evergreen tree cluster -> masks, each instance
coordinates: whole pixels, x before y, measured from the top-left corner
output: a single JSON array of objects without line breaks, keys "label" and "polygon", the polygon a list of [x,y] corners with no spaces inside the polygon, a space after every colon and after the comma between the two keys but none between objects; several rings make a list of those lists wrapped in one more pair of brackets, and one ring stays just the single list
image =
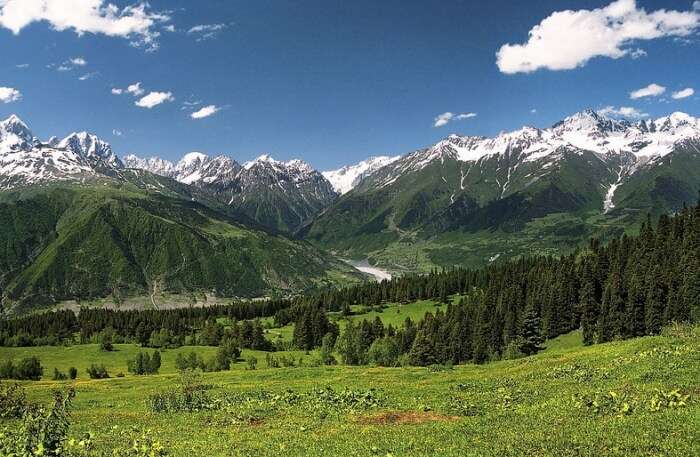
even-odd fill
[{"label": "evergreen tree cluster", "polygon": [[134,359],[130,359],[127,364],[129,372],[138,375],[144,375],[157,374],[161,366],[161,357],[160,353],[157,349],[152,356],[147,352],[143,351],[139,352]]},{"label": "evergreen tree cluster", "polygon": [[[44,338],[60,341],[79,330],[81,341],[90,341],[109,327],[120,337],[146,345],[178,344],[188,338],[193,343],[220,346],[223,340],[231,340],[239,348],[270,349],[260,322],[250,319],[274,315],[277,325],[295,324],[293,339],[295,346],[306,350],[321,346],[325,336],[330,334],[345,363],[354,364],[370,363],[387,364],[402,362],[417,364],[476,362],[533,354],[539,350],[543,341],[581,327],[585,344],[658,333],[665,324],[672,322],[700,322],[700,206],[684,209],[674,216],[661,215],[655,227],[648,218],[637,235],[623,235],[604,245],[598,240],[591,240],[587,247],[560,258],[546,257],[523,258],[474,270],[457,268],[312,293],[289,299],[237,302],[223,306],[163,310],[123,311],[83,308],[77,317],[69,310],[12,320],[0,320],[0,343],[14,345],[31,344]],[[391,302],[406,303],[423,299],[434,299],[445,302],[456,293],[462,297],[461,301],[416,322],[406,321],[401,328],[383,328],[380,321],[352,324],[339,336],[337,326],[328,320],[327,311],[341,311],[348,316],[353,305],[379,306]],[[234,324],[226,330],[215,319],[226,316]]]}]

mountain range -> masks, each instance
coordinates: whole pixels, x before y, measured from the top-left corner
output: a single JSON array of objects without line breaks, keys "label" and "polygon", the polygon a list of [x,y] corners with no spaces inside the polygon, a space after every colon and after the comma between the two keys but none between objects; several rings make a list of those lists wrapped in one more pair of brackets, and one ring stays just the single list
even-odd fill
[{"label": "mountain range", "polygon": [[590,110],[574,114],[546,129],[527,127],[491,138],[453,135],[430,147],[410,153],[377,170],[340,198],[300,232],[306,238],[343,256],[368,256],[378,263],[398,269],[417,270],[458,263],[476,265],[527,253],[557,254],[581,244],[591,235],[603,236],[636,227],[647,213],[673,212],[696,199],[700,183],[700,120],[682,112],[657,119],[634,122],[610,119]]},{"label": "mountain range", "polygon": [[71,299],[76,300],[110,297],[118,304],[126,296],[147,295],[156,307],[155,297],[168,293],[202,292],[227,297],[254,297],[272,293],[297,293],[304,290],[358,281],[364,278],[358,271],[304,241],[291,239],[266,228],[197,187],[143,170],[127,168],[106,143],[87,133],[72,134],[62,140],[39,141],[19,118],[12,116],[0,125],[0,311],[17,313]]},{"label": "mountain range", "polygon": [[[3,214],[4,260],[0,267],[0,288],[7,303],[21,303],[33,299],[49,302],[71,297],[116,294],[134,284],[135,291],[209,289],[221,294],[250,295],[357,279],[357,273],[332,256],[365,259],[394,271],[424,271],[439,266],[462,265],[475,266],[528,254],[560,254],[581,245],[590,236],[606,237],[637,228],[646,215],[673,212],[696,199],[700,183],[700,120],[684,113],[634,122],[609,118],[590,110],[574,114],[548,128],[528,127],[490,137],[452,135],[429,147],[395,157],[379,156],[336,170],[320,172],[301,160],[277,161],[266,154],[242,165],[229,157],[192,152],[176,163],[158,158],[117,157],[107,142],[84,132],[40,142],[16,115],[0,123],[0,210]],[[99,254],[101,245],[113,253],[101,259],[80,256]],[[150,246],[168,232],[163,245]],[[78,283],[90,289],[70,292]]]}]

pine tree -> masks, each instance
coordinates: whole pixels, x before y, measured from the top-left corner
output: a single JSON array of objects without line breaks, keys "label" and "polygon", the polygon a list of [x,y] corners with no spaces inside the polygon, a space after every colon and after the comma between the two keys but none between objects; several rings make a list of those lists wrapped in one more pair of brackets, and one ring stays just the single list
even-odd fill
[{"label": "pine tree", "polygon": [[520,330],[520,339],[519,350],[526,355],[531,355],[536,353],[543,349],[541,346],[544,340],[541,335],[541,320],[539,315],[534,306],[529,305],[524,314]]},{"label": "pine tree", "polygon": [[592,272],[590,264],[587,261],[584,268],[580,292],[579,304],[581,311],[581,324],[583,336],[583,344],[590,345],[594,343],[598,316],[598,306],[595,300],[595,286]]}]

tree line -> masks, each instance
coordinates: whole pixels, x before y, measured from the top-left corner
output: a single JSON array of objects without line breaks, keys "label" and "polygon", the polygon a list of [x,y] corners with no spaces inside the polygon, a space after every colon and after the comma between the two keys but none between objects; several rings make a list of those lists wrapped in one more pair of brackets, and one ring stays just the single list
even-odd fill
[{"label": "tree line", "polygon": [[[53,338],[56,342],[78,331],[84,343],[109,328],[123,338],[149,346],[160,347],[153,341],[183,341],[187,338],[200,344],[219,345],[225,329],[216,319],[224,316],[234,321],[230,336],[240,348],[270,349],[258,317],[273,316],[277,326],[295,323],[293,339],[296,347],[307,349],[332,345],[341,355],[345,363],[376,363],[379,359],[416,364],[479,362],[531,354],[538,350],[542,341],[581,328],[585,345],[657,333],[669,322],[700,322],[700,206],[686,207],[673,216],[662,215],[654,225],[649,217],[636,235],[624,234],[605,245],[593,238],[586,247],[561,257],[528,257],[476,269],[453,268],[422,275],[408,275],[390,280],[321,291],[293,298],[235,303],[207,308],[131,311],[84,309],[76,316],[70,310],[14,320],[0,320],[0,343],[4,344]],[[462,300],[416,322],[408,321],[398,328],[380,326],[381,321],[347,324],[344,333],[325,314],[331,310],[349,316],[353,305],[382,306],[388,302],[406,303],[423,299],[434,299],[447,304],[457,293]]]}]

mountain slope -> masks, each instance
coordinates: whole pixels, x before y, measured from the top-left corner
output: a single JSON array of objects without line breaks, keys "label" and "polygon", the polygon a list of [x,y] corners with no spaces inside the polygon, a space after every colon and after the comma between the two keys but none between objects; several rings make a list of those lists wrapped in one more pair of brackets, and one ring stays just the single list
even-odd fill
[{"label": "mountain slope", "polygon": [[411,153],[375,171],[299,232],[309,240],[347,256],[370,257],[388,267],[411,270],[458,263],[476,265],[529,252],[556,254],[570,249],[594,233],[603,236],[633,227],[647,213],[675,211],[695,198],[700,184],[700,121],[681,112],[655,120],[635,123],[607,118],[588,110],[569,117],[548,129],[525,128],[492,138],[451,136],[431,147]]},{"label": "mountain slope", "polygon": [[335,191],[341,195],[347,193],[358,185],[365,178],[371,175],[381,168],[394,162],[400,158],[400,156],[389,157],[387,156],[378,156],[369,158],[354,165],[346,166],[336,170],[328,171],[322,173],[325,178],[331,183]]},{"label": "mountain slope", "polygon": [[313,287],[361,279],[360,275],[350,267],[322,253],[308,244],[247,227],[199,203],[144,191],[133,185],[60,185],[25,188],[0,195],[0,288],[4,310],[21,310],[62,300],[151,293],[158,291],[180,292],[200,290],[223,296],[257,296],[275,291],[296,292]]},{"label": "mountain slope", "polygon": [[295,231],[335,200],[337,196],[331,185],[322,175],[307,164],[298,160],[282,162],[265,155],[242,166],[227,156],[210,157],[200,153],[190,153],[185,156],[175,165],[157,158],[141,159],[133,155],[126,156],[124,160],[127,167],[146,169],[154,173],[174,178],[180,182],[192,185],[212,195],[236,211],[246,215],[264,226],[274,230],[290,233]]}]

